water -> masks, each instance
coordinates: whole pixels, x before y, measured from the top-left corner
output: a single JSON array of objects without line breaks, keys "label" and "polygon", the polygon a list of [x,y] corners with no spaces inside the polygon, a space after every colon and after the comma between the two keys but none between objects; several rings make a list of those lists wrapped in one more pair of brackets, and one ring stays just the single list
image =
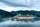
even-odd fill
[{"label": "water", "polygon": [[6,20],[7,21],[0,22],[0,27],[40,27],[40,21],[31,22],[29,21],[30,22],[18,21]]}]

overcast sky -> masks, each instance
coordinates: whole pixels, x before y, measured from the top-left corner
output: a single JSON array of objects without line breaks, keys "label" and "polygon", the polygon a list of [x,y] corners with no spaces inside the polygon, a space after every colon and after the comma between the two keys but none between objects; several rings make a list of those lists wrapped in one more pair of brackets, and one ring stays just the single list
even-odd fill
[{"label": "overcast sky", "polygon": [[[5,0],[3,1],[1,0],[1,2],[0,2],[0,9],[6,10],[5,10],[10,12],[10,11],[17,11],[17,10],[37,10],[40,11],[40,0],[27,0],[25,1],[25,0]],[[17,5],[23,5],[28,7],[22,7],[22,6],[21,7]],[[14,7],[14,4],[16,5],[16,7]],[[7,1],[6,3],[5,1]],[[8,2],[9,2],[9,3]],[[10,5],[11,4],[11,5]]]}]

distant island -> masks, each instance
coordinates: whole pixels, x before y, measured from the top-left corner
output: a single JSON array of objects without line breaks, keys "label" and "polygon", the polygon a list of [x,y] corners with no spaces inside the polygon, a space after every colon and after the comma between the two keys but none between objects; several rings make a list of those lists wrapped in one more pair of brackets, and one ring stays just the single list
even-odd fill
[{"label": "distant island", "polygon": [[27,10],[23,11],[23,10],[18,11],[14,11],[10,12],[3,10],[0,9],[0,22],[2,19],[6,19],[11,18],[11,20],[17,19],[15,20],[19,21],[17,20],[24,21],[22,20],[26,21],[29,20],[27,21],[32,21],[32,17],[33,18],[35,18],[33,20],[35,21],[36,20],[40,20],[40,11],[36,11],[32,10],[31,11]]},{"label": "distant island", "polygon": [[[21,10],[20,11],[12,11],[13,14],[15,13],[16,14],[16,18],[17,20],[20,20],[20,21],[25,20],[26,22],[27,18],[29,18],[28,20],[30,21],[37,21],[40,20],[40,11],[31,10],[30,12],[29,10],[25,10],[25,11]],[[31,18],[29,18],[30,16]],[[26,17],[24,18],[24,17]],[[25,19],[26,18],[26,19]]]}]

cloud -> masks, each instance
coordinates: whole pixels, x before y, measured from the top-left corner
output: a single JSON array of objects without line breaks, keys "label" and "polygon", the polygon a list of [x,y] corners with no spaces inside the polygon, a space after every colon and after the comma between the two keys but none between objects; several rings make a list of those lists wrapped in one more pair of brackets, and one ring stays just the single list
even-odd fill
[{"label": "cloud", "polygon": [[30,5],[30,0],[1,0],[1,2],[3,2],[8,5],[12,6],[23,7],[31,7],[33,5]]},{"label": "cloud", "polygon": [[[22,5],[26,4],[24,0],[21,1],[21,0],[17,0],[17,1],[15,0],[12,1],[12,0],[4,0],[3,2],[2,1],[0,2],[0,9],[2,9],[10,12],[10,11],[18,11],[18,10],[37,10],[37,11],[40,11],[40,8],[39,7],[40,7],[40,5],[39,2],[33,1],[32,4],[34,4],[32,7],[31,5],[27,6],[27,7],[21,7],[19,6],[19,7],[16,7],[16,6],[10,6],[11,5],[5,4],[4,4],[9,2],[9,3],[13,3],[15,5],[15,4],[18,4],[17,6],[20,4]],[[35,4],[38,3],[38,4]],[[7,1],[9,1],[7,2]],[[15,1],[13,2],[13,1]],[[4,3],[4,2],[6,2]],[[21,2],[23,2],[21,3]],[[29,3],[29,2],[28,2]],[[31,3],[31,2],[30,2]],[[29,7],[29,8],[28,7]]]}]

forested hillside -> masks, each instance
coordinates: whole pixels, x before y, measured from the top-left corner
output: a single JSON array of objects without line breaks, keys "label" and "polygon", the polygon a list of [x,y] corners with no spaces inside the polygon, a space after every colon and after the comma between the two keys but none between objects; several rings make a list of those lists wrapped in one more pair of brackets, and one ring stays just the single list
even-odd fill
[{"label": "forested hillside", "polygon": [[[32,10],[31,11],[27,10],[23,11],[23,10],[18,11],[14,11],[8,12],[9,11],[0,10],[0,21],[5,18],[8,19],[9,17],[13,17],[19,14],[24,15],[22,16],[31,15],[35,18],[32,20],[36,21],[40,20],[40,11],[36,11]],[[13,20],[13,19],[12,18],[12,20]]]}]

